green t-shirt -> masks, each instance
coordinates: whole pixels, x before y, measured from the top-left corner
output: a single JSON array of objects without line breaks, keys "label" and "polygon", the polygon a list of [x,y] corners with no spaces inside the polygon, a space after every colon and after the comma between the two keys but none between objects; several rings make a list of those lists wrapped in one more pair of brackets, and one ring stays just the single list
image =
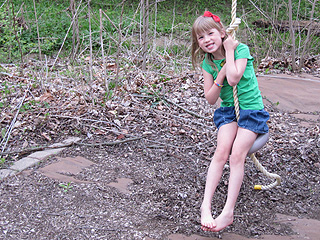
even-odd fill
[{"label": "green t-shirt", "polygon": [[[261,93],[258,86],[258,82],[254,71],[253,62],[254,58],[250,54],[248,46],[244,44],[240,43],[235,51],[235,60],[244,58],[248,59],[246,68],[242,77],[237,85],[238,96],[239,104],[240,109],[260,110],[264,108]],[[225,77],[223,84],[220,94],[221,101],[221,107],[230,107],[234,106],[233,91],[233,87],[229,85]],[[214,79],[216,79],[218,72],[211,67],[205,58],[201,66],[204,70],[212,75]],[[225,59],[219,60],[213,60],[214,63],[219,71],[220,71],[223,65],[222,63]]]}]

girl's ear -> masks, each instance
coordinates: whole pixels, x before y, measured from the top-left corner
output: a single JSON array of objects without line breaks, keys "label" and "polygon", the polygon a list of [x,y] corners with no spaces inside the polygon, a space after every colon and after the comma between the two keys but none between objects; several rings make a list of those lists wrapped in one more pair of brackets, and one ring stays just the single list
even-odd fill
[{"label": "girl's ear", "polygon": [[221,37],[224,41],[227,37],[227,34],[225,30],[222,30],[221,35]]},{"label": "girl's ear", "polygon": [[223,42],[228,38],[228,34],[224,31],[221,33],[222,40]]}]

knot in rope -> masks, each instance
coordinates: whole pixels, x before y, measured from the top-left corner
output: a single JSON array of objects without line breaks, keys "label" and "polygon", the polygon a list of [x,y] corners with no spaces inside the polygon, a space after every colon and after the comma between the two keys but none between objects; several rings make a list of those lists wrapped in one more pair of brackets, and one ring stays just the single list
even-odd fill
[{"label": "knot in rope", "polygon": [[235,18],[235,21],[230,24],[226,31],[228,35],[229,33],[232,37],[236,37],[234,36],[235,34],[235,32],[238,28],[241,22],[241,19],[239,18]]}]

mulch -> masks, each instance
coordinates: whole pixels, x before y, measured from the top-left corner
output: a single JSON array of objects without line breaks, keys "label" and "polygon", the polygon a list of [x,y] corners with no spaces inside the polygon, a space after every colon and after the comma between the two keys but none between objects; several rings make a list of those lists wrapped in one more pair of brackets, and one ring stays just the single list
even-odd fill
[{"label": "mulch", "polygon": [[[199,210],[204,188],[207,168],[215,148],[216,129],[211,119],[216,106],[209,106],[203,95],[202,80],[195,72],[185,71],[178,76],[173,74],[165,76],[154,73],[147,76],[129,69],[126,73],[124,83],[117,88],[111,100],[105,99],[104,83],[98,80],[89,86],[81,82],[75,84],[73,79],[58,78],[41,86],[26,75],[1,75],[2,105],[0,124],[3,134],[12,126],[5,150],[10,154],[5,155],[1,168],[6,168],[15,161],[29,154],[33,147],[49,145],[72,136],[80,137],[82,145],[73,145],[61,153],[14,177],[6,178],[0,182],[0,237],[7,239],[50,239],[146,239],[166,239],[169,234],[178,233],[187,235],[196,234],[204,236],[219,237],[222,233],[205,233],[200,230],[199,219]],[[223,231],[250,237],[257,237],[264,234],[285,235],[294,234],[289,224],[273,221],[277,213],[320,220],[320,174],[320,131],[318,122],[310,120],[308,126],[301,125],[301,120],[270,103],[265,106],[271,117],[268,123],[271,135],[267,145],[257,153],[257,157],[266,169],[282,176],[282,186],[266,191],[254,191],[252,185],[271,182],[257,170],[249,159],[246,164],[245,176],[236,208],[234,224]],[[72,188],[66,191],[57,180],[44,176],[39,169],[57,161],[57,157],[77,157],[83,157],[95,163],[72,177],[89,183],[71,183]],[[213,214],[218,215],[224,204],[227,191],[228,171],[227,165],[213,202]],[[128,187],[129,193],[124,193],[108,185],[120,178],[132,179]],[[135,137],[140,139],[119,144],[116,142]]]}]

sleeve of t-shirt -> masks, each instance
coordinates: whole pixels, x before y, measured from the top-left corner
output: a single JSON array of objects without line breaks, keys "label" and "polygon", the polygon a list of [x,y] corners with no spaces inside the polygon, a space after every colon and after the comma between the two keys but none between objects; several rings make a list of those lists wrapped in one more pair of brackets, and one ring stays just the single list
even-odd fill
[{"label": "sleeve of t-shirt", "polygon": [[235,52],[235,59],[239,59],[246,58],[250,61],[252,61],[255,59],[251,56],[249,48],[247,45],[240,43],[237,47],[236,51]]},{"label": "sleeve of t-shirt", "polygon": [[211,66],[207,63],[205,59],[204,59],[201,65],[202,68],[207,72],[211,74],[213,73],[213,70]]}]

